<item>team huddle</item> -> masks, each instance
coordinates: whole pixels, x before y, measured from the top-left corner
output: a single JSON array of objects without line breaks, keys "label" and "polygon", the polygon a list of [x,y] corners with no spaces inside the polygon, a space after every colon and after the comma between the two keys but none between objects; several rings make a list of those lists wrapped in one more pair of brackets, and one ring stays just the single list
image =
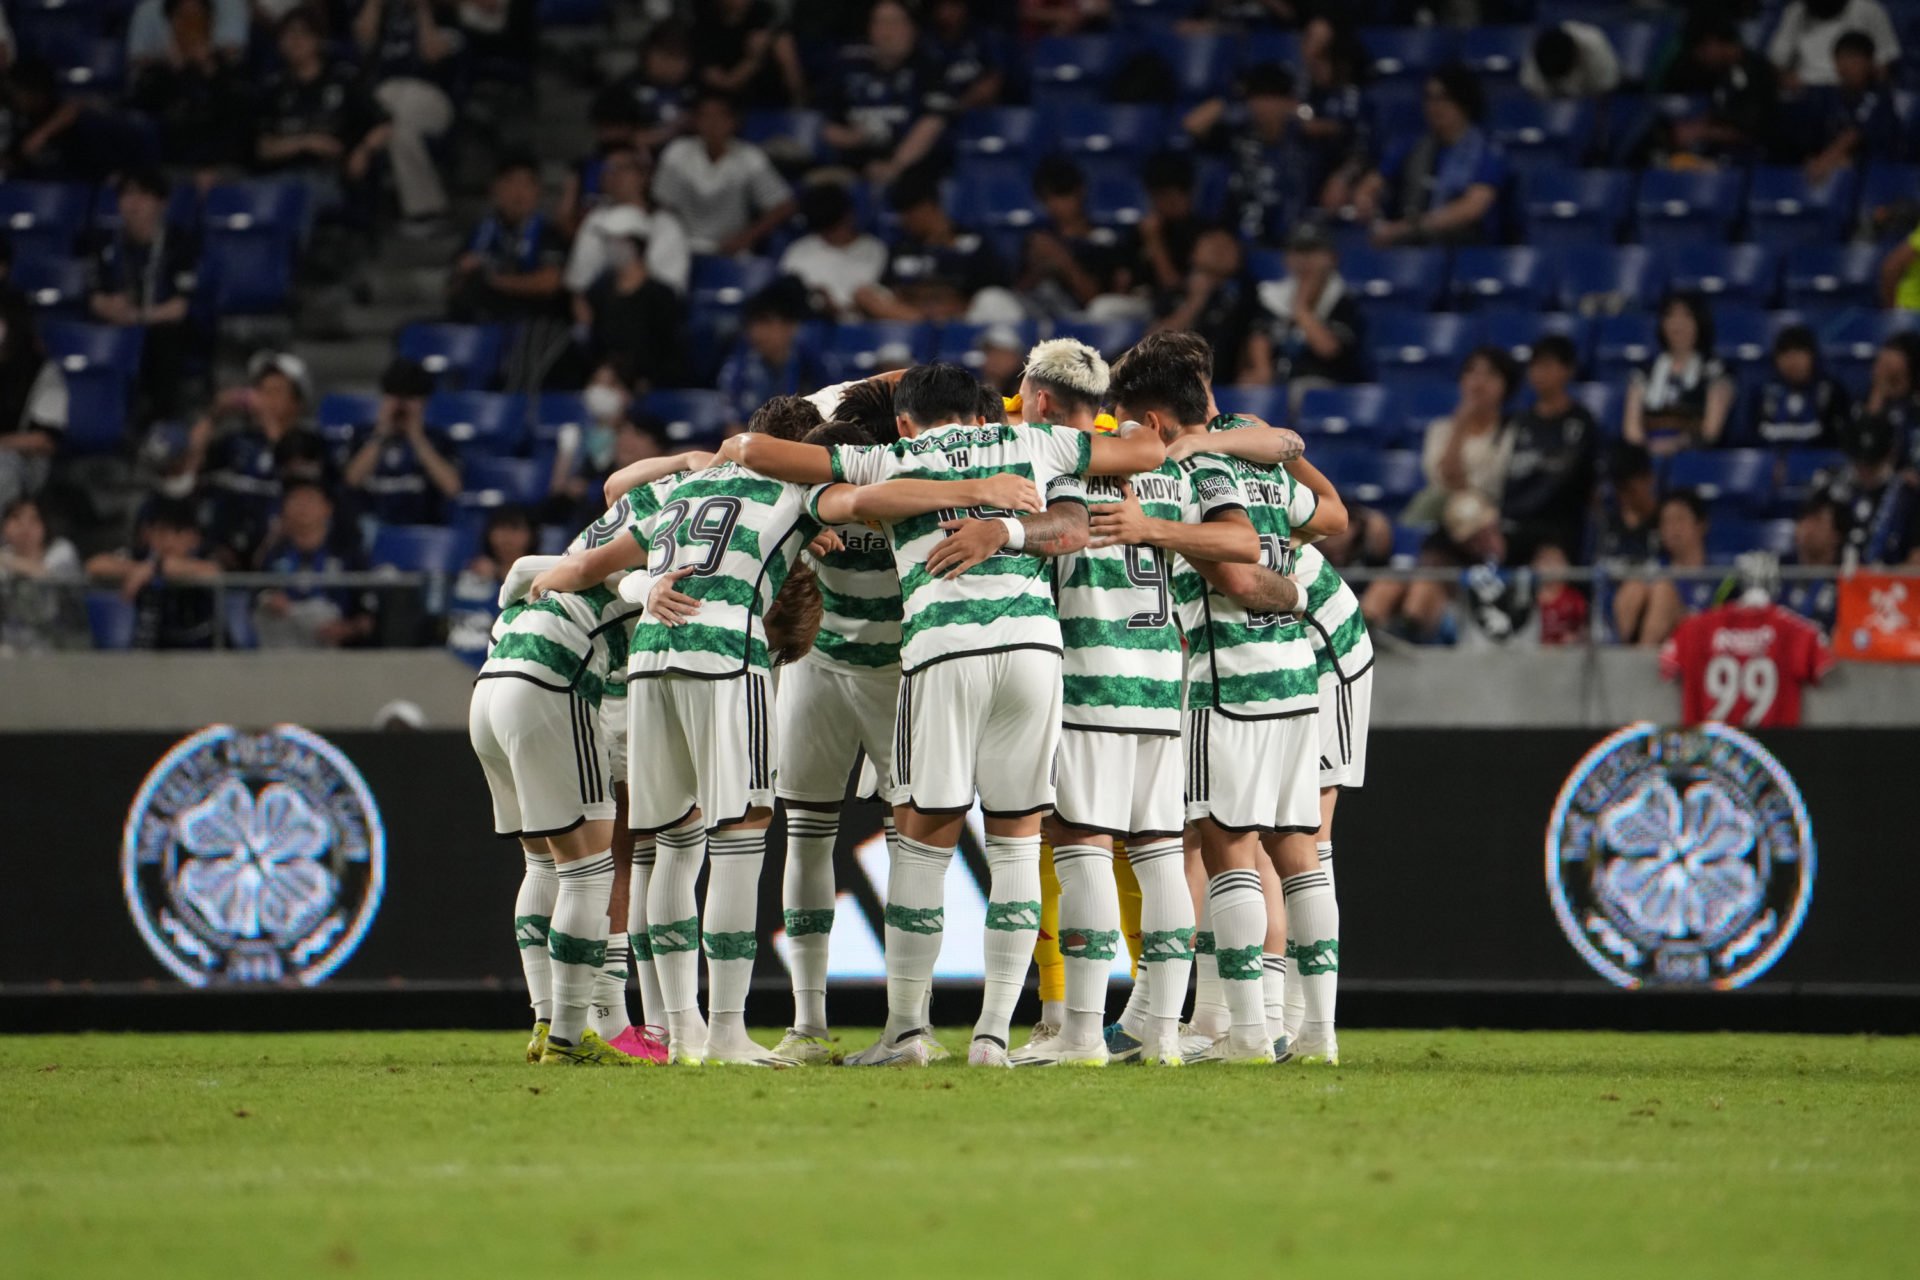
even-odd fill
[{"label": "team huddle", "polygon": [[[1114,364],[1071,338],[1040,342],[1028,356],[1018,397],[1001,401],[961,366],[940,363],[770,402],[717,451],[638,462],[607,481],[610,509],[559,556],[523,558],[507,578],[489,657],[475,685],[469,728],[493,797],[496,831],[521,840],[527,862],[513,922],[536,1020],[528,1060],[551,1064],[720,1063],[792,1067],[835,1061],[825,1004],[840,809],[850,790],[883,801],[889,864],[884,920],[888,1021],[878,1042],[843,1059],[847,1066],[920,1067],[947,1055],[930,1031],[929,992],[943,937],[946,876],[968,812],[981,808],[988,868],[984,991],[967,1058],[977,1066],[1332,1062],[1340,928],[1332,876],[1331,820],[1339,789],[1363,783],[1373,652],[1353,593],[1311,543],[1345,530],[1346,509],[1292,432],[1216,413],[1210,386],[1213,352],[1196,334],[1168,332],[1147,337]],[[795,1007],[789,1031],[771,1051],[746,1033],[761,868],[776,801],[786,813],[783,913]],[[1016,1049],[1010,1023],[1036,958],[1042,1021]],[[1125,1013],[1105,1026],[1108,979],[1123,944],[1136,975]],[[625,1009],[629,970],[637,970],[644,1014],[636,1028]],[[699,1008],[700,953],[707,957],[707,1010]]]}]

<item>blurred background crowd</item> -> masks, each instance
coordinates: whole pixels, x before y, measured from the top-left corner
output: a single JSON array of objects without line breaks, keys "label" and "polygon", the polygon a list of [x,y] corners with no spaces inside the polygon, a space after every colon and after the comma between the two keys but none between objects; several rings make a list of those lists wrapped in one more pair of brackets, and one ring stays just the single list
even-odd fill
[{"label": "blurred background crowd", "polygon": [[[735,431],[766,398],[932,358],[961,359],[1006,392],[1038,337],[1072,334],[1115,356],[1150,329],[1193,328],[1214,344],[1219,407],[1295,427],[1359,516],[1328,557],[1363,580],[1369,621],[1415,642],[1659,643],[1721,588],[1718,566],[1755,547],[1812,570],[1920,559],[1920,1],[1618,4],[1568,0],[814,0],[337,0],[6,0],[0,52],[0,649],[443,644],[479,660],[501,571],[520,553],[558,545],[601,511],[600,482],[616,466]],[[1830,626],[1832,577],[1788,575],[1787,604]]]}]

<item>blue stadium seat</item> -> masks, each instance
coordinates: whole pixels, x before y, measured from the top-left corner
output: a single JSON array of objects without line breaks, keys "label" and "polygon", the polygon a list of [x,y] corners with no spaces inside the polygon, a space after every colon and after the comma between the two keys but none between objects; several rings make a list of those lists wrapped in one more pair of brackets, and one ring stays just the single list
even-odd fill
[{"label": "blue stadium seat", "polygon": [[1178,35],[1165,44],[1155,43],[1154,49],[1171,64],[1174,75],[1177,95],[1181,101],[1192,102],[1226,92],[1231,86],[1232,73],[1238,56],[1239,35],[1217,34]]},{"label": "blue stadium seat", "polygon": [[523,396],[496,393],[464,391],[435,393],[426,403],[424,417],[427,426],[443,434],[465,453],[471,451],[495,455],[515,453],[525,441],[527,434],[527,404]]},{"label": "blue stadium seat", "polygon": [[303,183],[295,181],[254,180],[219,184],[207,190],[202,207],[202,222],[208,229],[221,228],[239,231],[267,227],[275,228],[291,238],[303,235],[310,218],[310,189]]},{"label": "blue stadium seat", "polygon": [[1008,163],[998,160],[987,164],[977,159],[957,166],[953,179],[947,186],[947,211],[956,223],[965,227],[988,230],[1001,229],[1026,230],[1039,221],[1040,211],[1032,190],[1031,178],[1024,162]]},{"label": "blue stadium seat", "polygon": [[1501,305],[1540,307],[1554,294],[1555,283],[1551,257],[1539,250],[1528,247],[1506,248],[1467,247],[1455,251],[1451,274],[1451,295],[1456,306],[1462,309]]},{"label": "blue stadium seat", "polygon": [[1770,359],[1772,342],[1780,330],[1805,319],[1800,313],[1791,311],[1769,312],[1746,306],[1718,303],[1713,308],[1716,354],[1731,365],[1740,366],[1763,363]]},{"label": "blue stadium seat", "polygon": [[1883,255],[1879,247],[1871,244],[1799,245],[1787,251],[1783,271],[1783,301],[1790,306],[1828,306],[1837,305],[1872,306],[1877,304],[1878,271]]},{"label": "blue stadium seat", "polygon": [[70,88],[90,94],[116,96],[126,81],[126,41],[122,38],[92,36],[80,33],[73,38],[47,42],[40,53],[54,68],[62,82]]},{"label": "blue stadium seat", "polygon": [[1523,25],[1472,27],[1461,34],[1458,51],[1458,60],[1482,77],[1516,79],[1534,39],[1534,28]]},{"label": "blue stadium seat", "polygon": [[1289,426],[1287,388],[1274,386],[1223,386],[1216,388],[1215,396],[1218,406],[1224,413],[1243,414],[1259,418],[1274,426]]},{"label": "blue stadium seat", "polygon": [[536,9],[537,25],[543,29],[605,27],[609,19],[609,0],[537,0]]},{"label": "blue stadium seat", "polygon": [[1528,170],[1555,164],[1569,166],[1580,164],[1591,146],[1595,129],[1595,116],[1590,102],[1566,100],[1542,102],[1517,89],[1495,97],[1490,101],[1486,124],[1487,132],[1499,143],[1509,162]]},{"label": "blue stadium seat", "polygon": [[371,427],[377,418],[380,397],[372,394],[340,393],[325,394],[317,408],[316,425],[323,439],[338,447],[349,446],[361,432]]},{"label": "blue stadium seat", "polygon": [[1096,34],[1073,36],[1046,36],[1035,40],[1029,48],[1029,75],[1036,86],[1099,90],[1103,87],[1123,56],[1119,38]]},{"label": "blue stadium seat", "polygon": [[1298,75],[1302,62],[1300,37],[1298,33],[1266,27],[1259,27],[1240,34],[1236,37],[1236,67],[1241,69],[1265,63],[1276,63],[1292,68]]},{"label": "blue stadium seat", "polygon": [[1591,345],[1591,325],[1584,316],[1563,312],[1541,312],[1523,308],[1499,308],[1481,312],[1482,340],[1506,350],[1516,359],[1523,362],[1531,358],[1533,347],[1540,337],[1550,334],[1565,336],[1573,342],[1578,367],[1584,367],[1588,359]]},{"label": "blue stadium seat", "polygon": [[1846,456],[1839,450],[1802,447],[1786,449],[1775,494],[1776,502],[1790,512],[1813,493],[1815,485],[1825,477],[1836,474],[1846,466]]},{"label": "blue stadium seat", "polygon": [[535,441],[544,443],[553,441],[565,427],[584,428],[590,418],[585,406],[584,395],[576,392],[540,392],[535,399],[532,430]]},{"label": "blue stadium seat", "polygon": [[41,336],[49,354],[59,360],[68,374],[85,367],[98,366],[116,371],[130,379],[139,372],[145,330],[136,326],[123,327],[50,319],[41,324]]},{"label": "blue stadium seat", "polygon": [[[951,322],[938,329],[932,359],[939,361],[960,363],[977,371],[982,357],[975,347],[980,338],[988,329],[1003,326],[958,322]],[[1019,336],[1023,349],[1030,349],[1038,340],[1038,327],[1032,320],[1024,320],[1012,327]]]},{"label": "blue stadium seat", "polygon": [[1470,318],[1458,315],[1385,312],[1373,317],[1368,328],[1369,353],[1376,368],[1383,374],[1390,370],[1397,374],[1418,370],[1437,370],[1452,374],[1458,362],[1478,338],[1478,327]]},{"label": "blue stadium seat", "polygon": [[1394,395],[1388,388],[1375,384],[1308,388],[1302,395],[1296,421],[1303,432],[1342,439],[1365,440],[1391,436],[1399,419],[1399,410]]},{"label": "blue stadium seat", "polygon": [[1577,252],[1563,252],[1559,259],[1559,306],[1568,311],[1603,313],[1649,305],[1665,291],[1664,264],[1656,254],[1642,246],[1597,246]]},{"label": "blue stadium seat", "polygon": [[1168,134],[1169,122],[1166,112],[1159,106],[1097,103],[1067,107],[1053,114],[1048,122],[1049,146],[1071,154],[1083,156],[1117,155],[1137,158],[1161,145]]},{"label": "blue stadium seat", "polygon": [[208,226],[203,236],[199,290],[217,316],[256,316],[286,313],[292,298],[296,251],[290,230],[258,224],[246,226]]},{"label": "blue stadium seat", "polygon": [[1842,169],[1820,184],[1811,182],[1802,168],[1795,166],[1759,166],[1751,172],[1746,207],[1752,240],[1779,249],[1804,244],[1827,244],[1843,237],[1854,207],[1857,177],[1851,169]]},{"label": "blue stadium seat", "polygon": [[368,562],[375,566],[388,567],[405,572],[449,573],[456,569],[457,535],[452,528],[439,525],[382,525],[374,536]]},{"label": "blue stadium seat", "polygon": [[1699,292],[1716,303],[1733,302],[1761,306],[1769,305],[1776,293],[1780,265],[1772,250],[1757,244],[1734,245],[1714,243],[1675,245],[1663,251],[1668,289]]},{"label": "blue stadium seat", "polygon": [[1616,439],[1621,435],[1624,400],[1624,387],[1619,383],[1582,382],[1572,389],[1573,396],[1592,413],[1605,436],[1610,439]]},{"label": "blue stadium seat", "polygon": [[14,242],[16,264],[28,257],[49,253],[63,258],[75,251],[79,231],[86,226],[93,199],[92,189],[85,184],[46,182],[0,181],[0,222]]},{"label": "blue stadium seat", "polygon": [[1419,449],[1429,429],[1436,419],[1450,416],[1459,405],[1458,379],[1436,375],[1403,379],[1394,386],[1400,417],[1397,430],[1388,437],[1390,441]]},{"label": "blue stadium seat", "polygon": [[1037,133],[1035,112],[1029,106],[975,108],[961,115],[954,133],[954,144],[960,156],[1024,156],[1034,151]]},{"label": "blue stadium seat", "polygon": [[88,590],[85,597],[85,607],[94,648],[101,650],[126,650],[132,647],[136,617],[134,605],[114,590]]},{"label": "blue stadium seat", "polygon": [[907,360],[917,362],[925,359],[934,343],[930,325],[901,321],[863,321],[839,324],[833,331],[826,346],[825,356],[841,377],[855,377],[874,372],[883,352],[890,347],[904,347]]},{"label": "blue stadium seat", "polygon": [[1382,450],[1370,448],[1345,448],[1327,452],[1322,462],[1322,469],[1345,497],[1395,513],[1424,485],[1418,452],[1411,450]]},{"label": "blue stadium seat", "polygon": [[664,422],[669,440],[680,446],[696,442],[703,444],[717,443],[732,414],[725,395],[719,391],[701,390],[653,391],[640,402],[642,411]]},{"label": "blue stadium seat", "polygon": [[1740,554],[1758,549],[1768,550],[1783,558],[1792,554],[1794,549],[1793,521],[1789,519],[1757,519],[1716,513],[1707,529],[1706,546],[1710,563],[1732,563]]},{"label": "blue stadium seat", "polygon": [[1393,528],[1389,566],[1395,568],[1411,568],[1418,565],[1420,556],[1431,533],[1430,528],[1421,525],[1396,523]]},{"label": "blue stadium seat", "polygon": [[[1875,163],[1869,166],[1860,181],[1859,214],[1861,222],[1871,228],[1874,238],[1883,242],[1909,233],[1912,225],[1910,216],[1916,191],[1920,191],[1920,165]],[[1908,216],[1898,216],[1903,209]]]},{"label": "blue stadium seat", "polygon": [[462,496],[483,507],[503,505],[526,505],[536,503],[546,496],[552,471],[531,459],[491,457],[477,457],[464,460],[461,468]]},{"label": "blue stadium seat", "polygon": [[504,342],[503,330],[495,326],[434,323],[415,323],[405,327],[398,337],[398,351],[401,356],[419,363],[447,390],[478,390],[490,383],[499,368]]},{"label": "blue stadium seat", "polygon": [[1102,163],[1088,166],[1087,208],[1092,221],[1103,226],[1134,226],[1140,222],[1147,209],[1147,194],[1134,166],[1130,163],[1123,166]]},{"label": "blue stadium seat", "polygon": [[1113,319],[1101,321],[1064,321],[1056,324],[1053,336],[1075,338],[1093,347],[1109,360],[1116,358],[1134,345],[1144,334],[1146,327],[1145,321],[1130,319]]},{"label": "blue stadium seat", "polygon": [[1651,73],[1655,56],[1660,53],[1674,27],[1672,21],[1619,21],[1604,28],[1615,51],[1623,77],[1628,83],[1637,84],[1645,82]]},{"label": "blue stadium seat", "polygon": [[83,307],[88,297],[92,271],[86,260],[46,254],[16,255],[9,280],[36,306],[45,310],[76,310]]},{"label": "blue stadium seat", "polygon": [[1521,200],[1528,242],[1536,246],[1590,249],[1616,242],[1628,211],[1634,175],[1618,170],[1540,170],[1525,173],[1521,180]]},{"label": "blue stadium seat", "polygon": [[254,620],[255,599],[250,591],[230,591],[220,596],[227,647],[238,650],[250,650],[259,648],[259,639]]},{"label": "blue stadium seat", "polygon": [[1635,206],[1641,241],[1650,245],[1727,242],[1740,211],[1744,174],[1727,171],[1685,171],[1654,169],[1642,174]]},{"label": "blue stadium seat", "polygon": [[1596,374],[1603,378],[1621,376],[1647,363],[1657,352],[1655,317],[1643,311],[1601,317],[1596,323],[1594,333],[1594,361]]},{"label": "blue stadium seat", "polygon": [[98,454],[116,452],[124,445],[132,402],[132,380],[125,372],[105,364],[90,364],[71,356],[61,361],[68,394],[68,425],[62,441],[62,449],[77,454]]},{"label": "blue stadium seat", "polygon": [[774,279],[778,272],[777,266],[771,259],[759,257],[728,257],[716,255],[697,255],[692,258],[687,299],[692,309],[738,309],[749,298]]},{"label": "blue stadium seat", "polygon": [[1447,287],[1447,258],[1444,250],[1424,248],[1378,249],[1349,250],[1340,256],[1340,270],[1343,277],[1368,304],[1420,308],[1438,305]]},{"label": "blue stadium seat", "polygon": [[831,153],[823,138],[825,118],[821,112],[804,109],[760,109],[747,112],[742,122],[741,137],[763,148],[771,147],[784,158],[789,155],[801,157],[809,161],[823,160]]},{"label": "blue stadium seat", "polygon": [[1357,34],[1370,59],[1370,71],[1374,80],[1420,79],[1455,56],[1458,40],[1457,33],[1450,29],[1434,27],[1363,27]]},{"label": "blue stadium seat", "polygon": [[1682,451],[1668,458],[1665,469],[1665,487],[1669,490],[1695,489],[1714,509],[1743,514],[1764,512],[1771,494],[1772,452],[1764,449],[1719,448]]},{"label": "blue stadium seat", "polygon": [[1416,79],[1377,82],[1367,86],[1364,106],[1371,120],[1374,138],[1401,138],[1418,135],[1424,131],[1423,83]]},{"label": "blue stadium seat", "polygon": [[1894,333],[1920,331],[1920,313],[1900,311],[1872,311],[1859,310],[1846,313],[1831,327],[1820,334],[1823,354],[1831,373],[1842,378],[1863,372],[1871,363],[1879,347]]}]

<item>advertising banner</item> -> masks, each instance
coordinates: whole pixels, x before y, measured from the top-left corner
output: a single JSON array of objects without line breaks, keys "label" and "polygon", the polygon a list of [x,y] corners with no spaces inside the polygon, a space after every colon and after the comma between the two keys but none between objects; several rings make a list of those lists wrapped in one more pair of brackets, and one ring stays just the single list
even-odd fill
[{"label": "advertising banner", "polygon": [[1920,662],[1920,577],[1864,572],[1840,578],[1833,646],[1838,657],[1846,660],[1888,662]]}]

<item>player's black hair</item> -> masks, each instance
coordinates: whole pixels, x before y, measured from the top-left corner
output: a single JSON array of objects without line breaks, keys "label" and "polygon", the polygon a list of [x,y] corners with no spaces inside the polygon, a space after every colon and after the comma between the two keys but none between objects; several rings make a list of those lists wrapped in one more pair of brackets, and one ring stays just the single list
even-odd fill
[{"label": "player's black hair", "polygon": [[1529,363],[1547,360],[1556,362],[1571,370],[1578,368],[1577,350],[1571,339],[1561,334],[1544,334],[1533,343]]},{"label": "player's black hair", "polygon": [[1695,291],[1680,290],[1669,292],[1661,301],[1656,311],[1656,338],[1662,350],[1666,347],[1663,321],[1669,309],[1677,305],[1687,310],[1693,319],[1696,329],[1696,352],[1703,360],[1714,355],[1715,333],[1712,312],[1703,295]]},{"label": "player's black hair", "polygon": [[924,428],[971,420],[977,412],[979,383],[971,372],[959,364],[947,362],[935,362],[909,368],[896,385],[893,398],[896,414],[904,416],[918,427]]},{"label": "player's black hair", "polygon": [[1148,410],[1169,413],[1184,427],[1206,421],[1208,400],[1205,382],[1186,358],[1145,348],[1144,342],[1131,349],[1112,369],[1108,393],[1116,407],[1135,418]]},{"label": "player's black hair", "polygon": [[836,227],[854,212],[854,201],[846,186],[836,182],[823,182],[808,186],[802,193],[799,202],[803,220],[810,231],[819,232]]},{"label": "player's black hair", "polygon": [[1044,156],[1035,166],[1032,183],[1034,194],[1039,197],[1072,195],[1085,191],[1087,181],[1084,172],[1072,158],[1062,153],[1054,152]]},{"label": "player's black hair", "polygon": [[1578,48],[1573,38],[1563,25],[1556,24],[1540,30],[1532,45],[1532,56],[1543,78],[1550,82],[1563,78],[1573,70],[1578,56]]},{"label": "player's black hair", "polygon": [[1852,54],[1874,62],[1877,50],[1872,35],[1860,30],[1849,30],[1840,35],[1832,44],[1832,55],[1836,59],[1843,54]]},{"label": "player's black hair", "polygon": [[803,439],[804,443],[828,448],[839,445],[867,446],[877,443],[872,435],[866,429],[856,422],[836,418],[825,422],[809,431]]},{"label": "player's black hair", "polygon": [[1005,400],[997,391],[983,383],[978,385],[978,391],[976,416],[984,423],[1004,423],[1006,419]]},{"label": "player's black hair", "polygon": [[1817,357],[1818,351],[1818,342],[1813,330],[1805,324],[1794,324],[1782,328],[1776,336],[1772,346],[1772,353],[1776,356],[1792,351],[1802,351]]},{"label": "player's black hair", "polygon": [[167,200],[171,192],[171,183],[163,171],[154,167],[141,167],[128,171],[121,181],[121,191],[131,190],[138,191],[161,201]]},{"label": "player's black hair", "polygon": [[[1188,369],[1192,375],[1203,380],[1210,380],[1215,366],[1215,354],[1209,341],[1199,333],[1189,330],[1162,330],[1145,336],[1112,366],[1110,378],[1117,378],[1123,365],[1136,358],[1152,361],[1174,361]],[[1110,380],[1109,395],[1112,399],[1112,384]]]},{"label": "player's black hair", "polygon": [[1709,521],[1709,505],[1698,489],[1691,488],[1669,490],[1661,499],[1662,509],[1671,504],[1677,503],[1686,507],[1697,522],[1704,524]]},{"label": "player's black hair", "polygon": [[755,410],[747,424],[747,432],[766,434],[776,439],[798,442],[822,422],[818,408],[810,401],[802,397],[782,395],[774,397]]},{"label": "player's black hair", "polygon": [[835,419],[858,424],[877,443],[891,443],[898,439],[893,381],[880,379],[870,379],[855,384],[847,389],[835,411]]},{"label": "player's black hair", "polygon": [[1496,345],[1486,344],[1473,348],[1462,361],[1462,373],[1476,363],[1482,364],[1502,380],[1503,388],[1503,400],[1513,392],[1517,379],[1517,370],[1515,362],[1509,352]]},{"label": "player's black hair", "polygon": [[200,527],[197,508],[192,500],[187,498],[158,497],[145,512],[142,523],[149,528],[160,528],[178,531],[198,531]]},{"label": "player's black hair", "polygon": [[1196,179],[1195,165],[1190,153],[1164,148],[1155,151],[1148,156],[1142,165],[1142,182],[1147,191],[1176,190],[1191,192]]},{"label": "player's black hair", "polygon": [[1469,120],[1478,123],[1484,119],[1486,108],[1486,98],[1483,84],[1476,74],[1465,65],[1455,62],[1439,66],[1431,73],[1430,83],[1437,85],[1445,96],[1456,105]]},{"label": "player's black hair", "polygon": [[1255,64],[1247,68],[1242,77],[1242,90],[1245,97],[1265,96],[1294,97],[1296,92],[1296,82],[1293,72],[1282,63],[1269,61]]}]

